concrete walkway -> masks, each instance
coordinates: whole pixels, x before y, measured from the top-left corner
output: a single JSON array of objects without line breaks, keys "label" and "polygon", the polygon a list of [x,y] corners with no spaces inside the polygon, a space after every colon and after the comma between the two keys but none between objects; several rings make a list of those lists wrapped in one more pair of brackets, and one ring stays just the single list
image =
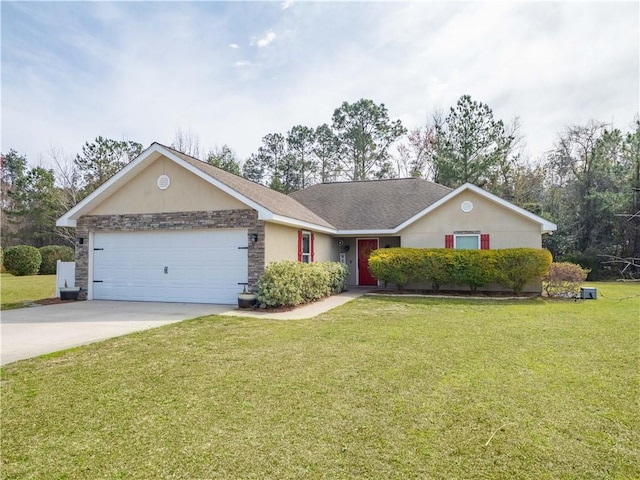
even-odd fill
[{"label": "concrete walkway", "polygon": [[257,309],[235,309],[221,314],[228,316],[239,316],[265,319],[288,320],[309,319],[342,305],[367,293],[368,289],[360,288],[352,288],[352,289],[310,304],[299,307],[289,311],[277,312],[269,312],[265,310]]}]

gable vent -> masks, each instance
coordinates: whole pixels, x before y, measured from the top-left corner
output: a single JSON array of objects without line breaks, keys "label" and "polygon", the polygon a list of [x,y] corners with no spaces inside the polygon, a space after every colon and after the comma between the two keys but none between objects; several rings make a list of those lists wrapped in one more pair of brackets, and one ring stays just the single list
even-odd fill
[{"label": "gable vent", "polygon": [[162,190],[166,190],[170,185],[170,178],[166,175],[164,174],[159,176],[157,180],[157,184],[158,188]]}]

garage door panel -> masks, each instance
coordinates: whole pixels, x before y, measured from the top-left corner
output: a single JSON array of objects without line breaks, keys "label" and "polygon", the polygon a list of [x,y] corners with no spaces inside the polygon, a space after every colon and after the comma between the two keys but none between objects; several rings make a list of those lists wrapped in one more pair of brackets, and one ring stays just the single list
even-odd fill
[{"label": "garage door panel", "polygon": [[212,303],[235,303],[239,283],[247,282],[248,263],[247,258],[247,230],[243,229],[216,230],[96,233],[94,237],[93,273],[94,285],[94,298],[102,299]]}]

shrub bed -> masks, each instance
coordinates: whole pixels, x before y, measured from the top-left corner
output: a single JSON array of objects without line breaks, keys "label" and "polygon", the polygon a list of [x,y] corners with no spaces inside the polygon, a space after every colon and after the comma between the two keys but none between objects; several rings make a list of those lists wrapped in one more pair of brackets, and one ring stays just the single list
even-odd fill
[{"label": "shrub bed", "polygon": [[523,288],[527,283],[536,279],[541,279],[547,271],[552,261],[552,257],[549,251],[543,249],[523,248],[495,250],[496,254],[496,281],[516,293],[522,292]]},{"label": "shrub bed", "polygon": [[553,262],[550,266],[546,274],[543,279],[544,289],[549,297],[574,297],[579,294],[581,284],[586,280],[589,270],[583,268],[579,265],[568,262]]},{"label": "shrub bed", "polygon": [[57,262],[59,260],[65,262],[72,262],[74,259],[74,250],[68,246],[54,245],[50,245],[39,248],[42,259],[42,262],[39,269],[39,273],[42,275],[56,274]]},{"label": "shrub bed", "polygon": [[347,267],[341,263],[333,262],[321,262],[309,264],[291,261],[273,262],[268,265],[258,281],[257,288],[257,300],[259,304],[271,307],[291,307],[311,302],[344,290],[348,273]]},{"label": "shrub bed", "polygon": [[497,283],[517,293],[521,293],[527,283],[543,276],[551,263],[551,255],[546,249],[522,248],[494,250],[421,249],[400,247],[400,248],[379,249],[373,252],[369,260],[370,273],[385,285],[394,284],[401,290],[408,282],[431,283],[432,289],[437,291],[443,284],[452,284],[469,287],[472,292],[490,283]]},{"label": "shrub bed", "polygon": [[35,275],[37,274],[42,261],[41,255],[38,249],[32,246],[24,245],[20,245],[6,248],[3,255],[3,263],[6,271],[16,276]]}]

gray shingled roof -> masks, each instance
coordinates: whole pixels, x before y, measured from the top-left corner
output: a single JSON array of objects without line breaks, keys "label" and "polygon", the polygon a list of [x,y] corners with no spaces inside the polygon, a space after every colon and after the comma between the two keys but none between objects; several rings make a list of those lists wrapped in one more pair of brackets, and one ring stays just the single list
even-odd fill
[{"label": "gray shingled roof", "polygon": [[290,196],[335,226],[338,230],[382,230],[393,229],[451,192],[450,188],[418,178],[399,179],[353,182],[343,182],[318,184],[292,194]]},{"label": "gray shingled roof", "polygon": [[229,187],[275,214],[333,229],[335,227],[312,211],[291,197],[280,193],[261,185],[216,167],[171,148],[155,142],[160,146],[166,149],[186,162]]}]

